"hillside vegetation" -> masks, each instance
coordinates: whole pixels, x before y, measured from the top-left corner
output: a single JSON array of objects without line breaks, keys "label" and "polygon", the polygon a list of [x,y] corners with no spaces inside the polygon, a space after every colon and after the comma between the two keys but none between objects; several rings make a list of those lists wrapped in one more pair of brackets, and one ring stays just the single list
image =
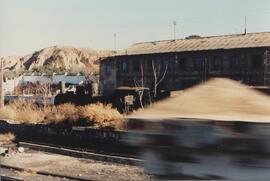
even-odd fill
[{"label": "hillside vegetation", "polygon": [[25,72],[40,72],[44,73],[55,72],[57,73],[67,71],[73,73],[75,73],[83,71],[88,74],[98,73],[99,63],[99,59],[103,57],[109,56],[113,54],[113,51],[98,51],[93,49],[81,48],[77,48],[65,46],[52,46],[35,52],[31,54],[23,56],[13,56],[2,58],[4,61],[5,69],[12,72],[18,72],[18,74]]}]

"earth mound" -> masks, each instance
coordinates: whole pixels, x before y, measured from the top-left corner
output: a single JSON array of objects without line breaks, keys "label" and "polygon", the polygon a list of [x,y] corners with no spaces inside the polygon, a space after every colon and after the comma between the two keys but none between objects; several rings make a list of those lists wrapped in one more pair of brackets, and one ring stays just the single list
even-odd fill
[{"label": "earth mound", "polygon": [[169,98],[163,101],[157,103],[144,110],[140,110],[129,116],[129,118],[142,119],[159,119],[182,118],[187,118],[210,119],[217,120],[240,121],[262,122],[266,122],[270,121],[270,97],[245,85],[233,80],[221,78],[214,78],[207,82],[194,87],[187,90],[182,94],[172,98]]}]

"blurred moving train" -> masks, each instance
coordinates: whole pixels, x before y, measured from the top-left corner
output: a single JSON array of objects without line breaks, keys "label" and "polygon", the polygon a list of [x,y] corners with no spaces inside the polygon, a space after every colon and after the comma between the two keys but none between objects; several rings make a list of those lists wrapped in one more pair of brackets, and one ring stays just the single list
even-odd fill
[{"label": "blurred moving train", "polygon": [[229,121],[190,119],[170,119],[166,120],[130,120],[141,123],[143,129],[136,130],[135,133],[142,133],[141,136],[129,137],[129,143],[143,148],[142,156],[145,160],[144,167],[147,173],[155,176],[159,179],[220,179],[224,180],[247,179],[259,179],[266,180],[270,179],[270,159],[270,122],[255,122]]}]

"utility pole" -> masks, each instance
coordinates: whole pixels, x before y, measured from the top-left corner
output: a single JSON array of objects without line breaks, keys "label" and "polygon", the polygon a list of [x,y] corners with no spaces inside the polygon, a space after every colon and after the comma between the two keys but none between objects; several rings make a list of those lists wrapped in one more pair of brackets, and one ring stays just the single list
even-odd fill
[{"label": "utility pole", "polygon": [[173,21],[174,33],[174,38],[173,36],[174,40],[173,42],[174,44],[174,60],[175,58],[174,63],[176,66],[174,66],[174,70],[173,68],[174,72],[173,83],[175,86],[175,79],[178,66],[179,68],[179,63],[177,54],[176,45],[176,30],[177,22],[175,21]]},{"label": "utility pole", "polygon": [[117,35],[118,34],[114,33],[114,50],[117,51],[116,41],[117,39]]},{"label": "utility pole", "polygon": [[173,39],[174,37],[173,43],[174,41],[174,46],[175,58],[175,62],[177,60],[176,47],[176,30],[177,22],[175,21],[173,21],[174,32],[174,36]]},{"label": "utility pole", "polygon": [[176,39],[176,30],[177,22],[175,21],[173,21],[174,31],[174,42]]},{"label": "utility pole", "polygon": [[3,72],[4,68],[3,65],[3,61],[1,58],[0,62],[1,60],[0,65],[1,63],[0,67],[1,71],[0,76],[0,108],[3,108],[4,106],[4,87],[3,76]]},{"label": "utility pole", "polygon": [[245,16],[245,28],[244,33],[246,36],[247,32],[247,16]]}]

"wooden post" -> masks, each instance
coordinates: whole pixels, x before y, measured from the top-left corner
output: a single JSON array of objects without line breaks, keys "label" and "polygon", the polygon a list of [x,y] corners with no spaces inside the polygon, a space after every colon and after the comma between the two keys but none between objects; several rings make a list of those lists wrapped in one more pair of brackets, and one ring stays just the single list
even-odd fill
[{"label": "wooden post", "polygon": [[1,70],[0,77],[0,108],[3,108],[4,106],[4,88],[3,75],[3,71],[4,69],[3,64],[3,60],[0,60],[1,61],[0,64],[1,64],[0,67],[0,72]]},{"label": "wooden post", "polygon": [[62,81],[60,82],[61,86],[60,84],[61,88],[60,86],[60,91],[63,95],[64,94],[66,93],[65,82],[66,81]]}]

